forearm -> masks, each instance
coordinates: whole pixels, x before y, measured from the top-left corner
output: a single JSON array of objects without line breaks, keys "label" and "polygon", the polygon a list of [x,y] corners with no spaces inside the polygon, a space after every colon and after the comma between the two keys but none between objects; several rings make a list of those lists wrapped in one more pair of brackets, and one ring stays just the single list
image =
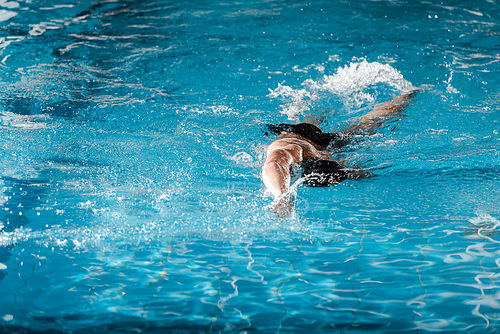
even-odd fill
[{"label": "forearm", "polygon": [[410,103],[409,98],[413,96],[415,93],[410,93],[395,97],[392,101],[381,103],[376,105],[372,111],[359,118],[360,122],[367,121],[377,118],[391,115],[398,114],[404,110],[408,105]]},{"label": "forearm", "polygon": [[289,189],[290,183],[290,166],[284,166],[278,162],[272,161],[266,161],[263,168],[262,178],[264,183],[266,187],[273,195],[276,198],[282,195]]},{"label": "forearm", "polygon": [[353,134],[366,132],[373,133],[381,127],[388,121],[396,117],[403,117],[402,112],[411,102],[411,98],[415,95],[417,91],[415,91],[396,97],[391,101],[376,105],[372,111],[356,119],[353,119],[351,126],[340,132]]}]

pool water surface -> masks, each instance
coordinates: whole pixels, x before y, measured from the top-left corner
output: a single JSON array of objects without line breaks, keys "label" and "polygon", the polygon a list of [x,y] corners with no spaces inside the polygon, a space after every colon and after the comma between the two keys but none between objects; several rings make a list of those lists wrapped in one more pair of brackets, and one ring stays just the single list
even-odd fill
[{"label": "pool water surface", "polygon": [[[443,1],[368,0],[356,1],[222,1],[108,0],[98,1],[0,1],[0,333],[500,333],[500,212],[499,5],[497,0]],[[271,138],[263,133],[267,123],[296,123],[314,116],[324,131],[334,132],[347,126],[350,120],[411,89],[420,89],[402,118],[332,154],[350,166],[366,168],[375,176],[326,188],[306,187],[297,176],[293,180],[294,213],[283,219],[272,212],[272,196],[265,190],[260,173]]]}]

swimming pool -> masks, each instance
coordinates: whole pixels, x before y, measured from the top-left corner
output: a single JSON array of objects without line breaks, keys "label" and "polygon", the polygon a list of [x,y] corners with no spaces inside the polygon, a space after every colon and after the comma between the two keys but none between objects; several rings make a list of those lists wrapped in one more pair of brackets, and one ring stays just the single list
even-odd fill
[{"label": "swimming pool", "polygon": [[[50,332],[81,333],[189,332],[320,333],[488,333],[500,331],[499,171],[499,6],[497,1],[268,1],[222,2],[145,0],[73,1],[0,1],[0,155],[0,329],[6,333]],[[294,215],[282,220],[270,213],[271,197],[265,193],[260,174],[266,147],[272,140],[261,132],[266,123],[297,122],[309,112],[322,118],[324,131],[333,131],[382,102],[414,86],[422,89],[402,120],[336,154],[372,170],[377,176],[328,188],[310,188],[297,183]]]}]

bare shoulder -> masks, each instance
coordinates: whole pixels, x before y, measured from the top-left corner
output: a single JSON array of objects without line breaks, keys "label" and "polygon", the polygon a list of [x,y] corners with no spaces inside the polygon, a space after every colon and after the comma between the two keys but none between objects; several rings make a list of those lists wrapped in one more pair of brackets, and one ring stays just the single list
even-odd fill
[{"label": "bare shoulder", "polygon": [[290,153],[294,152],[296,155],[300,150],[301,160],[307,158],[330,158],[329,155],[324,148],[305,138],[301,136],[294,133],[284,133],[268,147],[268,155],[274,151],[279,150],[285,150],[290,152]]}]

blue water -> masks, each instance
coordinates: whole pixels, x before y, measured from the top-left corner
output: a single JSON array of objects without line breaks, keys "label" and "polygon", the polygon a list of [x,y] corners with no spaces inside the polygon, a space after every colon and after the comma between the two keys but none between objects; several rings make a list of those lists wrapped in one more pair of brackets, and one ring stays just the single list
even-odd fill
[{"label": "blue water", "polygon": [[[0,333],[105,333],[500,333],[500,210],[499,5],[497,0],[443,1],[230,1],[223,2],[146,0],[74,1],[0,1]],[[401,120],[335,154],[351,165],[370,169],[376,176],[327,188],[309,188],[297,181],[294,192],[295,212],[286,219],[275,217],[260,177],[266,147],[273,140],[262,133],[265,123],[298,122],[310,113],[321,119],[324,131],[336,131],[378,104],[415,87],[422,89]]]}]

